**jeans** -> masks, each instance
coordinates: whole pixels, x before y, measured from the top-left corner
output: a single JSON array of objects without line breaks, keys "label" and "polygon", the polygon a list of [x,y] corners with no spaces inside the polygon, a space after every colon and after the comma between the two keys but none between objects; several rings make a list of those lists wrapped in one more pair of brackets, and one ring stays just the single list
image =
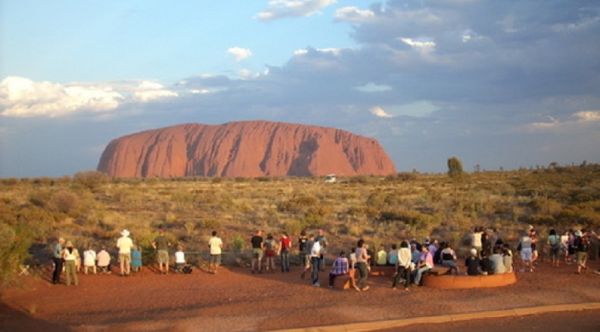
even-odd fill
[{"label": "jeans", "polygon": [[368,271],[367,264],[364,262],[360,262],[356,263],[356,265],[357,270],[358,268],[359,274],[359,278],[357,283],[358,285],[357,286],[361,289],[365,288],[367,285]]},{"label": "jeans", "polygon": [[416,274],[414,279],[414,283],[415,285],[419,285],[423,274],[431,269],[430,267],[427,266],[417,269]]},{"label": "jeans", "polygon": [[321,260],[319,257],[311,257],[312,271],[311,278],[312,276],[312,284],[314,285],[319,284],[319,272]]},{"label": "jeans", "polygon": [[284,272],[289,272],[290,268],[289,267],[289,252],[286,250],[282,250],[281,253],[281,271]]},{"label": "jeans", "polygon": [[63,265],[63,261],[62,258],[58,258],[54,257],[53,259],[54,265],[53,277],[52,282],[55,284],[60,283],[60,276],[62,272]]},{"label": "jeans", "polygon": [[392,287],[396,287],[402,277],[404,280],[404,288],[408,288],[410,277],[409,269],[402,266],[398,266],[397,272],[393,280],[393,282]]}]

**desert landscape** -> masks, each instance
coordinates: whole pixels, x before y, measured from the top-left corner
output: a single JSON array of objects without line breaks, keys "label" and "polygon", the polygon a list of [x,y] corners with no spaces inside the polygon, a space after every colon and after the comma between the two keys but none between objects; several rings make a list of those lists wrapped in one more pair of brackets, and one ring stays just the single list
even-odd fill
[{"label": "desert landscape", "polygon": [[[600,167],[593,164],[564,167],[553,165],[544,169],[463,174],[459,179],[443,174],[401,173],[386,177],[340,177],[336,183],[326,183],[323,177],[284,178],[230,178],[118,179],[96,172],[82,172],[71,178],[2,179],[0,195],[3,223],[3,237],[10,241],[2,258],[4,286],[2,296],[5,330],[17,330],[29,326],[46,329],[101,330],[222,330],[267,330],[319,326],[547,305],[600,302],[600,276],[592,272],[600,266],[597,255],[590,253],[589,271],[581,275],[575,274],[575,264],[553,268],[548,261],[548,246],[544,244],[549,229],[586,228],[594,231],[599,225]],[[390,277],[369,277],[371,290],[364,292],[332,290],[325,287],[328,269],[337,251],[350,249],[358,238],[363,238],[374,248],[396,244],[403,240],[431,238],[452,242],[462,260],[470,248],[468,235],[473,226],[495,227],[514,250],[521,232],[529,225],[534,225],[540,233],[541,259],[535,273],[517,271],[518,282],[514,285],[495,289],[442,290],[413,286],[409,292],[392,290]],[[144,269],[130,278],[119,278],[115,264],[111,275],[81,275],[78,288],[51,284],[50,249],[58,235],[72,240],[78,248],[106,246],[115,258],[115,243],[122,228],[130,228],[134,242],[142,246]],[[295,240],[302,229],[313,231],[325,229],[330,245],[325,272],[321,273],[323,287],[316,289],[300,277],[296,246],[292,252],[292,273],[250,274],[250,236],[258,229],[277,235],[286,230]],[[151,244],[161,225],[172,241],[183,245],[195,269],[191,275],[173,274],[165,276],[158,273]],[[206,244],[212,230],[218,230],[224,242],[224,266],[216,276],[205,272],[208,255]],[[17,276],[18,266],[27,263],[31,276]],[[597,253],[598,246],[595,240],[590,248]]]}]

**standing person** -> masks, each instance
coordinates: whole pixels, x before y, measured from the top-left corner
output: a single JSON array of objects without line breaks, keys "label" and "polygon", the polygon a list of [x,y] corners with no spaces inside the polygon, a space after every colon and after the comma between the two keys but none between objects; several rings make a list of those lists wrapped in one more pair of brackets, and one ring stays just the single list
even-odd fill
[{"label": "standing person", "polygon": [[321,259],[321,245],[319,241],[314,241],[314,243],[311,249],[310,258],[312,267],[312,271],[311,275],[312,285],[316,287],[320,287],[319,279],[319,275]]},{"label": "standing person", "polygon": [[131,267],[133,272],[137,272],[141,271],[142,263],[142,255],[141,248],[138,246],[133,245],[131,251]]},{"label": "standing person", "polygon": [[531,259],[532,266],[536,261],[539,257],[538,246],[537,247],[538,241],[538,237],[537,232],[533,226],[530,226],[529,235],[531,239],[532,261]]},{"label": "standing person", "polygon": [[287,232],[283,232],[283,233],[280,239],[279,252],[279,253],[281,260],[281,272],[290,272],[289,261],[289,251],[292,245],[292,243],[291,239],[288,235]]},{"label": "standing person", "polygon": [[530,272],[534,272],[534,268],[532,264],[532,240],[529,235],[531,233],[527,232],[521,237],[518,249],[520,252],[521,259],[524,265],[525,269]]},{"label": "standing person", "polygon": [[357,243],[357,247],[355,251],[356,255],[356,267],[359,272],[358,288],[362,291],[366,291],[370,288],[367,284],[368,272],[368,262],[371,257],[367,254],[367,250],[365,247],[364,239],[360,239]]},{"label": "standing person", "polygon": [[252,255],[252,261],[251,263],[252,273],[262,273],[262,266],[263,248],[263,244],[262,231],[258,230],[255,235],[251,237]]},{"label": "standing person", "polygon": [[356,256],[356,252],[355,247],[352,247],[350,252],[349,259],[350,268],[349,271],[349,276],[351,285],[356,291],[360,291],[361,290],[357,287],[356,278],[356,263],[357,261]]},{"label": "standing person", "polygon": [[215,274],[217,273],[217,269],[221,262],[221,258],[223,243],[221,239],[217,235],[217,231],[212,231],[212,237],[209,239],[208,244],[210,251],[209,272]]},{"label": "standing person", "polygon": [[412,257],[409,245],[407,241],[402,241],[399,250],[397,250],[397,255],[396,272],[393,280],[392,289],[396,289],[397,284],[401,278],[404,280],[404,289],[409,291],[410,273],[411,259]]},{"label": "standing person", "polygon": [[266,262],[266,272],[271,271],[269,272],[274,273],[275,263],[275,257],[277,253],[277,243],[274,238],[272,234],[268,234],[266,239],[264,243]]},{"label": "standing person", "polygon": [[306,261],[307,256],[306,255],[306,248],[308,240],[308,238],[306,235],[306,231],[302,230],[298,239],[298,244],[299,262],[300,266],[304,269],[307,264]]},{"label": "standing person", "polygon": [[165,235],[164,230],[161,225],[159,228],[159,234],[154,240],[152,244],[153,247],[156,251],[157,257],[156,255],[158,266],[159,264],[159,269],[160,273],[164,274],[168,274],[169,270],[169,248],[171,244]]},{"label": "standing person", "polygon": [[325,259],[325,255],[327,250],[328,243],[327,239],[325,235],[325,231],[323,229],[319,229],[319,234],[316,239],[320,244],[321,249],[320,258],[321,262],[320,263],[320,271],[322,272],[324,268]]},{"label": "standing person", "polygon": [[306,241],[304,257],[305,256],[304,268],[302,273],[301,275],[301,279],[304,279],[306,274],[311,268],[311,261],[310,254],[313,246],[315,242],[315,238],[313,234],[310,234],[307,241]]},{"label": "standing person", "polygon": [[482,249],[482,237],[483,231],[482,233],[480,226],[479,228],[478,226],[474,228],[472,233],[471,234],[471,246],[477,250],[477,253],[478,257],[481,253]]},{"label": "standing person", "polygon": [[60,237],[54,247],[53,252],[53,258],[54,266],[53,277],[52,281],[54,285],[60,283],[60,277],[62,272],[63,266],[63,246],[65,242],[64,238]]},{"label": "standing person", "polygon": [[569,250],[569,232],[568,230],[560,237],[561,241],[561,249],[563,253],[565,264],[568,264]]},{"label": "standing person", "polygon": [[421,280],[424,273],[430,270],[434,267],[433,257],[429,251],[427,246],[421,246],[421,257],[418,265],[417,266],[414,281],[414,285],[420,285]]},{"label": "standing person", "polygon": [[587,257],[590,241],[587,232],[584,230],[579,230],[575,232],[575,238],[574,245],[576,252],[577,270],[577,274],[581,274],[582,270],[588,270],[586,265],[587,261]]},{"label": "standing person", "polygon": [[88,270],[91,270],[94,275],[97,273],[96,266],[96,261],[97,257],[96,252],[92,249],[90,245],[88,243],[87,249],[83,253],[84,266],[83,270],[86,275],[88,274]]},{"label": "standing person", "polygon": [[121,233],[122,237],[118,239],[116,247],[119,248],[119,254],[120,272],[121,276],[129,276],[131,269],[131,249],[133,245],[133,242],[129,236],[130,232],[125,228]]},{"label": "standing person", "polygon": [[348,260],[345,256],[345,252],[342,250],[339,255],[333,263],[331,270],[329,274],[329,288],[333,288],[334,284],[335,278],[339,276],[348,274],[349,268],[349,264]]},{"label": "standing person", "polygon": [[67,241],[62,253],[62,257],[65,261],[66,283],[67,286],[70,286],[72,280],[75,286],[79,285],[78,284],[78,279],[76,271],[76,250],[73,246],[72,241]]},{"label": "standing person", "polygon": [[561,238],[556,232],[554,229],[551,229],[548,236],[547,243],[550,247],[550,254],[551,258],[552,266],[559,267],[560,258],[559,257],[561,246]]}]

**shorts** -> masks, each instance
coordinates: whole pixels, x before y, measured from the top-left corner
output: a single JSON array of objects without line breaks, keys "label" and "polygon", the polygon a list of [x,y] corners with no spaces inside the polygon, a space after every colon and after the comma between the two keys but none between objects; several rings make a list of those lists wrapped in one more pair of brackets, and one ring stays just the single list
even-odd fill
[{"label": "shorts", "polygon": [[211,254],[209,259],[209,263],[211,264],[220,265],[221,263],[221,254]]},{"label": "shorts", "polygon": [[560,251],[560,247],[558,246],[552,246],[550,252],[551,250],[551,257],[554,258],[558,258]]},{"label": "shorts", "polygon": [[587,252],[577,252],[577,264],[584,264],[587,258]]},{"label": "shorts", "polygon": [[530,248],[522,248],[520,253],[522,261],[526,261],[530,262],[532,259],[532,249]]},{"label": "shorts", "polygon": [[261,260],[263,256],[263,250],[259,248],[254,248],[253,251],[253,258],[256,259]]},{"label": "shorts", "polygon": [[275,251],[270,249],[267,249],[266,252],[266,256],[270,258],[271,257],[275,257],[276,255]]},{"label": "shorts", "polygon": [[157,262],[160,264],[169,264],[169,254],[167,250],[158,250],[157,255]]},{"label": "shorts", "polygon": [[124,265],[129,265],[131,262],[131,254],[129,253],[119,253],[119,262],[126,264]]}]

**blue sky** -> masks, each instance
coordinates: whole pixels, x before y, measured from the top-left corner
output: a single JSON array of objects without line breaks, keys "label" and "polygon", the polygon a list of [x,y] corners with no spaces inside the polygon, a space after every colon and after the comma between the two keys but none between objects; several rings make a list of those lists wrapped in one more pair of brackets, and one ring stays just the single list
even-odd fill
[{"label": "blue sky", "polygon": [[509,1],[459,0],[356,1],[334,0],[145,1],[44,1],[0,0],[0,177],[60,176],[95,168],[102,150],[111,139],[137,131],[190,122],[217,124],[230,121],[259,119],[332,126],[379,139],[399,170],[444,171],[447,158],[456,154],[470,171],[476,163],[485,169],[511,168],[545,165],[554,161],[564,164],[600,161],[600,5],[597,1]]}]

